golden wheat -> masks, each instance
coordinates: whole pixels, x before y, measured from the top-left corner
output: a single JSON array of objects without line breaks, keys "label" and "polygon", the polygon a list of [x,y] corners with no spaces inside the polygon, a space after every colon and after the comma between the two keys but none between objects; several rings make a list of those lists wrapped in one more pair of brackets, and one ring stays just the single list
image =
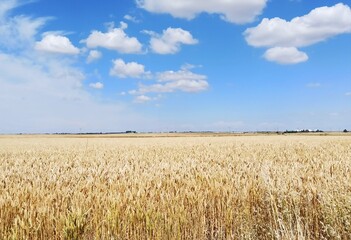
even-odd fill
[{"label": "golden wheat", "polygon": [[245,136],[153,138],[123,138],[103,137],[97,138],[2,136],[0,140],[0,239],[351,239],[351,136]]}]

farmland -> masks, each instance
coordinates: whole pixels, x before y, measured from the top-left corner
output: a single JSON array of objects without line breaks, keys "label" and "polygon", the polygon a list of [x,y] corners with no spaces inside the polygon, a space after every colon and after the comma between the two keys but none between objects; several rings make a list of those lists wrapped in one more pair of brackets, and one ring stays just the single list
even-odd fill
[{"label": "farmland", "polygon": [[254,136],[206,135],[189,135],[168,136],[142,135],[134,137],[122,136],[0,136],[0,239],[351,239],[351,135],[258,135]]}]

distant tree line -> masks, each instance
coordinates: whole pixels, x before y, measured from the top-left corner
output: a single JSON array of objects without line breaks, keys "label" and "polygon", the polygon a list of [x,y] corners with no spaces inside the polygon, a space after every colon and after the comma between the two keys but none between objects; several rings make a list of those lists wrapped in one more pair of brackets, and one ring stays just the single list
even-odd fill
[{"label": "distant tree line", "polygon": [[287,130],[283,133],[322,133],[323,131],[318,129],[316,130],[302,129],[304,130]]}]

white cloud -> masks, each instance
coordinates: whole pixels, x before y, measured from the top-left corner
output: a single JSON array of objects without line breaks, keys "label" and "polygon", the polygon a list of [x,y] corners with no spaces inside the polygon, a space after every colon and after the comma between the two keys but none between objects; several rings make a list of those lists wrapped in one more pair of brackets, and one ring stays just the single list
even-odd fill
[{"label": "white cloud", "polygon": [[[161,99],[162,97],[162,95],[158,94],[160,95],[154,96],[156,97],[151,97],[144,95],[140,95],[136,97],[135,96],[134,103],[138,103],[141,104],[153,101],[157,101]],[[156,104],[156,106],[159,106],[159,104]]]},{"label": "white cloud", "polygon": [[22,15],[18,16],[11,16],[12,10],[22,4],[17,1],[13,0],[4,0],[0,2],[0,31],[1,35],[0,40],[0,47],[2,46],[8,49],[22,49],[30,45],[34,44],[34,38],[39,28],[43,26],[49,18],[33,18],[26,16]]},{"label": "white cloud", "polygon": [[110,71],[110,75],[112,76],[116,76],[120,78],[129,78],[127,77],[140,78],[150,73],[146,72],[145,73],[145,69],[144,65],[134,62],[125,63],[122,59],[117,59],[113,61],[113,65],[114,64]]},{"label": "white cloud", "polygon": [[2,0],[0,3],[0,19],[5,17],[6,14],[11,10],[15,8],[18,4],[19,3],[15,0]]},{"label": "white cloud", "polygon": [[44,62],[38,62],[34,59],[30,59],[22,57],[0,54],[0,70],[1,74],[0,83],[0,112],[6,112],[0,119],[1,129],[1,133],[15,133],[22,132],[26,133],[35,132],[68,132],[89,131],[119,131],[131,128],[131,127],[140,126],[136,120],[144,118],[130,111],[122,103],[101,103],[88,94],[81,86],[85,74],[63,62],[55,60],[51,60]]},{"label": "white cloud", "polygon": [[179,52],[182,44],[191,45],[197,44],[198,40],[194,39],[190,32],[187,31],[180,28],[166,28],[168,29],[164,30],[162,35],[158,35],[154,33],[150,33],[153,35],[150,41],[150,48],[151,48],[153,52],[160,54],[173,54]]},{"label": "white cloud", "polygon": [[157,78],[159,82],[173,82],[181,80],[196,81],[202,80],[206,80],[207,78],[206,76],[202,75],[196,74],[192,72],[187,69],[181,69],[181,70],[174,72],[176,71],[167,71],[159,73],[158,72]]},{"label": "white cloud", "polygon": [[[118,102],[102,102],[91,95],[82,87],[85,79],[85,73],[73,66],[75,64],[71,60],[49,55],[39,54],[32,49],[35,42],[35,37],[38,33],[38,28],[33,26],[39,26],[45,22],[40,20],[28,18],[24,16],[8,18],[10,14],[0,2],[1,17],[0,21],[1,31],[6,26],[11,26],[11,32],[1,32],[0,43],[0,112],[3,113],[0,118],[0,133],[32,133],[61,132],[124,131],[128,129],[152,128],[155,124],[152,120],[146,119],[123,104]],[[19,24],[13,19],[25,19],[30,29],[25,30],[24,25]],[[5,53],[2,48],[13,47],[15,53]],[[11,36],[12,45],[8,45],[3,36]],[[21,43],[20,45],[13,43]]]},{"label": "white cloud", "polygon": [[113,26],[108,29],[108,32],[104,33],[99,31],[93,31],[86,40],[81,41],[85,42],[88,48],[94,48],[101,47],[112,50],[115,50],[121,53],[140,53],[142,50],[142,45],[137,38],[133,37],[129,37],[124,31],[128,26],[126,23],[122,22],[120,28],[114,28]]},{"label": "white cloud", "polygon": [[344,95],[348,96],[351,96],[351,92],[348,92]]},{"label": "white cloud", "polygon": [[[128,28],[128,24],[122,21],[120,23],[120,29],[125,30]],[[112,26],[114,25],[113,21],[112,24],[111,22]]]},{"label": "white cloud", "polygon": [[54,35],[50,34],[43,37],[43,39],[35,44],[35,49],[39,51],[51,53],[64,54],[74,55],[79,54],[80,50],[76,47],[75,47],[67,37],[58,35]]},{"label": "white cloud", "polygon": [[[244,35],[248,44],[255,47],[267,47],[271,48],[278,47],[291,48],[306,47],[326,40],[337,35],[347,33],[351,33],[351,10],[349,6],[340,3],[330,7],[324,7],[316,8],[306,15],[300,17],[296,17],[289,21],[279,18],[263,19],[259,25],[255,27],[247,29],[244,33]],[[303,59],[300,62],[304,59],[308,60],[301,51],[298,59]]]},{"label": "white cloud", "polygon": [[97,82],[95,83],[91,83],[88,85],[92,88],[97,89],[103,89],[104,87],[104,86],[101,82]]},{"label": "white cloud", "polygon": [[153,100],[152,98],[144,95],[139,95],[141,96],[137,96],[134,101],[136,103],[144,103],[149,102]]},{"label": "white cloud", "polygon": [[196,68],[200,68],[203,66],[201,65],[195,65],[187,63],[186,63],[181,66],[181,70],[190,70]]},{"label": "white cloud", "polygon": [[251,22],[261,13],[263,9],[266,5],[267,0],[205,0],[207,1],[199,0],[179,0],[175,1],[153,0],[137,0],[138,6],[148,11],[156,13],[168,13],[175,17],[181,18],[192,19],[196,17],[199,13],[205,12],[211,14],[219,14],[221,18],[229,22],[242,24],[244,23]]},{"label": "white cloud", "polygon": [[207,81],[207,76],[203,75],[196,74],[186,69],[177,71],[168,71],[157,74],[157,81],[158,83],[150,85],[140,85],[138,89],[128,92],[133,95],[151,93],[169,93],[177,91],[188,92],[194,92],[192,93],[204,91],[208,89],[209,85]]},{"label": "white cloud", "polygon": [[244,34],[248,43],[253,46],[258,47],[272,47],[276,46],[285,47],[302,47],[311,45],[320,42],[337,35],[345,33],[351,33],[351,10],[349,6],[340,3],[330,7],[321,7],[315,9],[305,16],[293,18],[290,22],[283,19],[277,18],[269,19],[265,18],[257,27],[247,29]]},{"label": "white cloud", "polygon": [[136,23],[137,23],[141,22],[137,19],[135,19],[137,18],[130,15],[125,15],[123,18],[126,20]]},{"label": "white cloud", "polygon": [[102,57],[102,53],[99,51],[95,50],[91,50],[89,53],[88,57],[87,58],[87,63],[90,63],[99,59]]},{"label": "white cloud", "polygon": [[0,17],[3,17],[9,14],[11,11],[12,10],[17,7],[21,5],[18,0],[2,0],[0,3]]},{"label": "white cloud", "polygon": [[307,54],[298,50],[297,48],[293,47],[275,47],[267,50],[264,55],[264,58],[269,61],[275,62],[281,64],[295,64],[304,62],[308,60],[308,58]]}]

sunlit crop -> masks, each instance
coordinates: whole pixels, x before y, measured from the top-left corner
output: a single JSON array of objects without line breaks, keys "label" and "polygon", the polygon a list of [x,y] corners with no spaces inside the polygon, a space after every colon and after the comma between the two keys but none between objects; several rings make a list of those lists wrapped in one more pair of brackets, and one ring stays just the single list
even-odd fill
[{"label": "sunlit crop", "polygon": [[106,137],[1,136],[0,141],[0,239],[351,239],[351,136],[227,136],[163,137],[123,138]]}]

